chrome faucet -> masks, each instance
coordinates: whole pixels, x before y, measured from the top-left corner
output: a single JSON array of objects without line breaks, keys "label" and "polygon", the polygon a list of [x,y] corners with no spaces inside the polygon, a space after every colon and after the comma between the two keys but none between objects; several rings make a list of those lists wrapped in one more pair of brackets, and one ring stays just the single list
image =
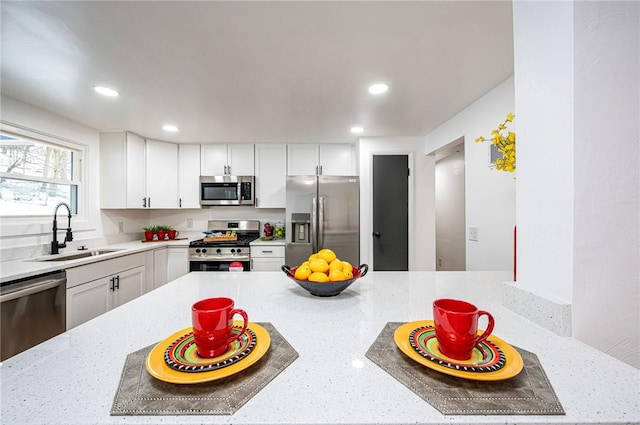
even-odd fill
[{"label": "chrome faucet", "polygon": [[[51,254],[59,254],[59,248],[66,248],[66,242],[69,241],[69,242],[73,240],[71,225],[71,211],[69,205],[63,202],[61,202],[55,207],[53,221],[53,238],[51,244]],[[66,230],[66,234],[64,242],[60,244],[57,240],[57,233],[58,229],[57,224],[57,211],[60,206],[64,206],[68,212],[68,226]]]}]

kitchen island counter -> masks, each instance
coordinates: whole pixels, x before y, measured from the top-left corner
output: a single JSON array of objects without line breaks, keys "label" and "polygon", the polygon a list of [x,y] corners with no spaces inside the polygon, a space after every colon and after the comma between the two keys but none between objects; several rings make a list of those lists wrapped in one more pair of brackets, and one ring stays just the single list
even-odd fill
[{"label": "kitchen island counter", "polygon": [[[12,358],[1,364],[1,424],[82,424],[163,423],[304,424],[499,423],[638,423],[640,419],[640,371],[572,338],[558,336],[501,306],[501,283],[509,279],[509,272],[370,272],[335,298],[314,298],[280,272],[218,273],[200,272],[189,274]],[[432,318],[431,304],[434,299],[444,297],[465,299],[492,313],[496,322],[494,334],[514,345],[537,355],[566,413],[561,416],[445,416],[368,359],[365,354],[387,322],[406,322]],[[245,309],[253,322],[270,322],[299,354],[298,358],[232,415],[208,416],[109,416],[127,355],[164,339],[176,331],[190,326],[190,307],[197,300],[214,296],[228,296],[235,299],[237,308]]]}]

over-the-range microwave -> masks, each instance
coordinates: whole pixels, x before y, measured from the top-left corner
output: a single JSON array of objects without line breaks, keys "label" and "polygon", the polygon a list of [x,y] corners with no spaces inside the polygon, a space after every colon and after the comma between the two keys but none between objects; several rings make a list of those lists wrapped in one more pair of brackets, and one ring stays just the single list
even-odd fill
[{"label": "over-the-range microwave", "polygon": [[200,203],[202,206],[231,205],[254,205],[254,176],[200,176]]}]

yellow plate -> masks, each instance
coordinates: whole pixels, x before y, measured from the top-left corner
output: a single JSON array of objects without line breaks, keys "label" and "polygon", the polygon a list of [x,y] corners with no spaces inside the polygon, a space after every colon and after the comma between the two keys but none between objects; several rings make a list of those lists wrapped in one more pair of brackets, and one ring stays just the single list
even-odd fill
[{"label": "yellow plate", "polygon": [[[488,340],[500,348],[504,353],[506,360],[504,367],[494,372],[470,372],[457,370],[442,366],[428,359],[421,356],[410,344],[410,340],[409,336],[412,331],[420,327],[434,325],[433,320],[424,320],[406,323],[398,327],[394,334],[394,340],[399,349],[411,359],[431,369],[450,375],[470,380],[487,381],[493,381],[504,380],[515,376],[520,373],[523,367],[523,360],[517,350],[503,340],[493,335],[488,336]],[[450,359],[444,356],[443,356],[444,359]],[[454,363],[457,361],[451,359]]]},{"label": "yellow plate", "polygon": [[[178,331],[156,345],[147,356],[145,364],[147,370],[153,377],[166,382],[177,384],[190,384],[207,382],[227,377],[246,369],[258,361],[267,352],[270,345],[270,335],[263,327],[251,322],[247,325],[256,335],[256,344],[252,351],[243,359],[226,367],[212,371],[195,373],[191,372],[183,372],[172,369],[166,363],[164,359],[164,354],[168,346],[180,337],[192,331],[191,327]],[[242,326],[242,322],[234,321],[235,325]]]}]

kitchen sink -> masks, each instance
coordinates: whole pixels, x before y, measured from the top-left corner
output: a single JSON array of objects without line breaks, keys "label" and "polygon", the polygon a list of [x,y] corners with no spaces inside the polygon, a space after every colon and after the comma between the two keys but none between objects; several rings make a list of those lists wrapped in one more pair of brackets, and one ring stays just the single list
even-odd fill
[{"label": "kitchen sink", "polygon": [[98,256],[115,252],[122,250],[118,249],[104,249],[102,250],[92,250],[84,251],[74,254],[63,255],[48,257],[32,260],[30,261],[41,262],[46,262],[67,261],[85,258],[90,257]]}]

